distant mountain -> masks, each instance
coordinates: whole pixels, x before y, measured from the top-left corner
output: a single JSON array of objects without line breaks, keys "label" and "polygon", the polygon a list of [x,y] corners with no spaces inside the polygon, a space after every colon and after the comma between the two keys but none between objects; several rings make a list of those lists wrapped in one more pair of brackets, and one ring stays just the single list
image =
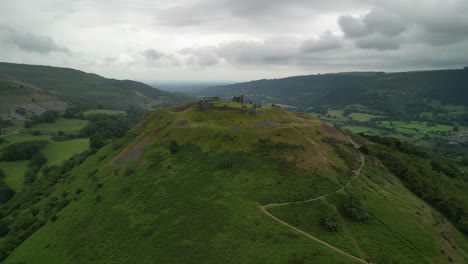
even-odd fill
[{"label": "distant mountain", "polygon": [[404,114],[409,112],[408,108],[421,104],[423,99],[433,99],[447,103],[468,106],[468,68],[458,70],[444,70],[391,73],[377,72],[359,72],[313,75],[292,77],[280,79],[261,80],[222,86],[217,86],[204,89],[198,92],[198,95],[230,97],[236,95],[243,94],[254,101],[260,103],[279,103],[291,105],[304,109],[325,107],[332,106],[336,107],[354,104],[361,104],[377,111],[388,112],[395,114]]},{"label": "distant mountain", "polygon": [[158,107],[171,105],[184,100],[183,96],[172,94],[149,86],[143,83],[129,80],[124,80],[108,79],[95,74],[87,73],[73,69],[44,66],[4,63],[0,63],[0,76],[16,80],[19,84],[26,83],[51,94],[55,94],[71,100],[84,100],[109,109],[124,109],[130,106],[136,106],[146,109],[152,109]]}]

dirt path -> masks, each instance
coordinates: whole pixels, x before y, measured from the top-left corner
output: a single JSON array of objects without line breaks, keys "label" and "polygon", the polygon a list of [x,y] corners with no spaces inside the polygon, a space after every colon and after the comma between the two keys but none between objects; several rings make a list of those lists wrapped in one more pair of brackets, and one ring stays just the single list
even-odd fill
[{"label": "dirt path", "polygon": [[[295,231],[300,233],[313,240],[333,250],[338,253],[355,261],[362,263],[370,263],[365,260],[358,257],[350,254],[322,240],[321,240],[314,236],[300,229],[295,227],[276,217],[269,213],[267,209],[269,208],[282,206],[300,203],[305,203],[313,201],[320,199],[325,198],[330,195],[342,191],[347,187],[355,180],[359,177],[363,168],[365,164],[365,158],[363,154],[359,152],[361,160],[361,164],[358,170],[355,172],[355,176],[345,185],[339,189],[333,192],[316,197],[311,199],[298,201],[294,201],[281,203],[272,203],[262,206],[261,209],[265,214],[274,220],[286,226]],[[347,135],[349,141],[356,149],[360,146],[356,143]]]}]

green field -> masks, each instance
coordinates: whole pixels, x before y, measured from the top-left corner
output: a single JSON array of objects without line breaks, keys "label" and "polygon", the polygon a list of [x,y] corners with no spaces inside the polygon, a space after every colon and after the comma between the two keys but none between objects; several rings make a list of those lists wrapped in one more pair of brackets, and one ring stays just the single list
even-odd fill
[{"label": "green field", "polygon": [[62,131],[67,135],[77,135],[82,128],[88,124],[88,120],[59,118],[56,122],[52,123],[42,123],[35,125],[27,130],[34,131],[39,131],[43,134],[57,134],[57,132]]},{"label": "green field", "polygon": [[115,115],[126,115],[126,111],[113,110],[101,109],[96,109],[94,110],[87,110],[83,112],[84,116],[87,116],[97,114]]},{"label": "green field", "polygon": [[16,191],[19,191],[22,187],[24,183],[24,173],[27,167],[28,161],[17,161],[13,162],[0,162],[0,168],[4,170],[5,175],[4,182],[11,188]]},{"label": "green field", "polygon": [[377,124],[385,127],[390,128],[394,128],[403,132],[412,133],[418,133],[418,131],[423,131],[431,133],[436,132],[446,132],[453,131],[453,127],[451,126],[437,124],[431,125],[424,124],[420,122],[412,122],[390,121],[382,121]]},{"label": "green field", "polygon": [[[4,136],[5,142],[0,145],[0,150],[11,144],[30,141],[45,140],[49,141],[48,146],[43,150],[48,160],[48,165],[56,165],[69,158],[75,154],[83,152],[89,148],[89,139],[84,139],[82,138],[64,141],[55,141],[51,139],[51,135],[55,134],[59,131],[63,131],[67,134],[78,134],[79,130],[89,122],[85,120],[66,119],[60,118],[54,123],[41,123],[31,128],[30,130],[39,130],[42,134],[37,136],[22,132],[5,137]],[[20,190],[24,183],[24,173],[27,167],[28,161],[17,161],[15,162],[0,162],[0,168],[4,169],[6,175],[5,179],[5,183],[15,190]],[[24,131],[23,127],[20,131]]]},{"label": "green field", "polygon": [[363,122],[369,121],[374,118],[382,118],[383,116],[367,114],[363,113],[352,113],[348,116],[353,120]]},{"label": "green field", "polygon": [[50,140],[50,136],[48,135],[37,135],[37,136],[29,134],[23,133],[17,133],[19,134],[15,134],[5,137],[5,143],[4,143],[0,145],[0,149],[4,148],[5,147],[9,144],[17,143],[22,142],[30,141],[43,140]]},{"label": "green field", "polygon": [[48,146],[44,152],[48,160],[48,165],[55,165],[69,158],[75,154],[81,153],[89,148],[89,139],[73,139],[75,140],[61,141],[59,142],[51,141]]}]

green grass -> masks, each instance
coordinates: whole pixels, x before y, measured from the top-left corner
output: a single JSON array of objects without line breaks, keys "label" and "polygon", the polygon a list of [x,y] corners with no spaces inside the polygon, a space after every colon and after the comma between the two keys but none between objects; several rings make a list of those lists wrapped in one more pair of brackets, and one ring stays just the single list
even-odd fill
[{"label": "green grass", "polygon": [[126,111],[113,110],[103,109],[95,109],[93,110],[87,110],[83,112],[84,116],[87,116],[97,114],[115,115],[126,115]]},{"label": "green grass", "polygon": [[28,134],[22,133],[18,133],[20,134],[16,134],[5,137],[5,143],[4,143],[0,145],[0,149],[4,148],[5,147],[9,144],[24,142],[28,141],[43,140],[50,140],[50,136],[48,135],[40,135],[36,136]]},{"label": "green grass", "polygon": [[324,241],[341,249],[346,252],[359,257],[364,258],[354,244],[350,236],[343,227],[341,224],[337,231],[327,231],[321,224],[323,214],[327,209],[327,202],[324,200],[317,200],[312,202],[285,206],[275,207],[268,209],[269,212],[290,224],[301,229],[302,230]]},{"label": "green grass", "polygon": [[71,135],[77,135],[81,129],[87,125],[89,121],[85,120],[77,119],[72,119],[60,118],[54,123],[41,123],[34,126],[28,129],[28,130],[33,131],[39,131],[44,134],[57,134],[57,132],[62,131],[66,134]]},{"label": "green grass", "polygon": [[[259,208],[260,204],[281,200],[298,199],[324,193],[339,187],[334,178],[336,173],[331,176],[303,173],[290,167],[289,163],[278,164],[277,157],[265,157],[248,149],[253,149],[259,138],[271,137],[272,142],[293,140],[306,146],[316,153],[315,147],[300,133],[287,127],[292,124],[275,127],[254,127],[258,123],[266,119],[276,122],[287,120],[298,121],[295,125],[299,131],[322,129],[321,124],[313,119],[303,119],[279,109],[273,109],[256,117],[236,110],[202,111],[189,109],[183,112],[155,111],[131,132],[139,135],[124,153],[131,150],[134,143],[138,147],[148,136],[152,139],[143,145],[147,147],[140,162],[125,162],[111,160],[121,150],[113,151],[109,145],[71,172],[73,182],[62,181],[52,196],[61,196],[63,189],[70,193],[69,199],[76,199],[58,215],[58,220],[47,224],[15,250],[5,263],[22,262],[72,263],[76,262],[129,263],[138,258],[138,263],[221,263],[287,263],[298,261],[309,263],[353,263],[323,246],[293,232],[266,217]],[[193,144],[184,144],[176,154],[171,154],[166,146],[171,139],[175,139],[181,144],[188,141]],[[323,157],[336,162],[336,168],[344,169],[344,163],[333,152],[323,153]],[[320,140],[321,136],[314,132],[308,136],[318,142],[317,150],[328,147]],[[176,126],[178,120],[188,120],[187,126]],[[89,177],[88,173],[95,168],[99,169],[95,177]],[[73,192],[78,187],[86,191],[78,196]],[[241,129],[231,129],[232,124],[239,124]],[[99,202],[95,202],[98,195],[103,199]],[[285,137],[289,132],[296,137]],[[129,174],[125,173],[130,169],[134,171]],[[234,146],[228,149],[223,145]]]},{"label": "green grass", "polygon": [[75,140],[61,141],[57,142],[51,141],[45,151],[45,154],[48,160],[48,165],[55,165],[69,158],[75,154],[81,153],[89,148],[89,139],[73,139]]},{"label": "green grass", "polygon": [[344,121],[349,120],[349,118],[343,115],[344,111],[340,110],[329,110],[327,113],[327,118],[329,118],[338,121]]},{"label": "green grass", "polygon": [[418,131],[423,131],[432,133],[435,132],[446,132],[453,131],[453,127],[451,126],[436,124],[432,126],[427,125],[419,122],[413,122],[389,121],[381,121],[380,124],[381,126],[389,128],[394,128],[400,131],[410,133],[413,131],[413,133],[418,133]]},{"label": "green grass", "polygon": [[383,116],[367,114],[363,113],[358,113],[354,112],[356,113],[352,113],[348,116],[353,120],[362,122],[371,121],[371,119],[376,118],[382,118]]},{"label": "green grass", "polygon": [[[374,165],[369,165],[364,168],[360,180],[353,182],[345,191],[358,193],[364,198],[364,202],[371,216],[370,222],[364,223],[357,222],[344,216],[346,223],[350,231],[355,238],[359,246],[371,259],[373,263],[448,263],[449,256],[457,263],[463,263],[467,261],[468,239],[449,223],[437,224],[439,213],[434,212],[432,208],[420,200],[403,187],[396,177],[386,173]],[[321,226],[319,220],[323,211],[323,201],[316,201],[311,203],[285,206],[269,209],[274,215],[315,236],[350,253],[356,254],[355,247],[342,227],[335,233],[327,231]],[[345,215],[342,206],[345,192],[340,192],[330,196],[329,200],[340,210],[341,214]],[[462,247],[461,251],[450,245],[456,244]],[[446,234],[446,239],[440,234]]]},{"label": "green grass", "polygon": [[4,170],[5,175],[4,182],[11,188],[16,191],[19,191],[22,187],[24,183],[24,173],[27,167],[28,161],[17,161],[13,162],[0,162],[0,168]]},{"label": "green grass", "polygon": [[[18,209],[27,214],[31,208],[40,208],[51,199],[69,199],[70,204],[57,214],[58,220],[48,222],[14,250],[4,263],[164,263],[355,263],[341,255],[271,219],[259,209],[264,204],[311,198],[339,189],[349,175],[349,168],[341,156],[347,151],[358,158],[347,143],[345,135],[325,131],[321,122],[304,115],[285,112],[280,109],[271,109],[255,116],[235,110],[217,110],[201,111],[190,108],[183,111],[160,110],[152,112],[129,133],[128,137],[120,140],[121,148],[108,145],[66,174],[58,182],[48,197],[38,196],[38,201]],[[371,222],[364,224],[356,223],[344,218],[352,234],[342,228],[335,234],[326,233],[317,226],[323,204],[319,202],[304,206],[276,208],[274,214],[282,214],[296,225],[313,232],[349,252],[360,254],[350,238],[355,235],[360,246],[377,264],[392,260],[398,263],[425,263],[421,251],[430,258],[440,258],[442,248],[459,262],[464,260],[460,255],[468,251],[466,238],[447,223],[444,228],[461,253],[445,244],[428,216],[430,212],[428,207],[419,215],[414,212],[426,204],[416,199],[381,168],[371,166],[366,168],[361,179],[350,185],[348,189],[361,193],[372,217]],[[123,162],[124,158],[136,151],[144,151],[138,161]],[[329,201],[340,210],[341,194],[330,197]],[[274,122],[276,126],[259,127],[255,125],[266,120]],[[176,140],[180,146],[171,152],[169,146],[171,140]],[[271,139],[264,146],[258,141],[265,138]],[[183,120],[188,121],[181,125],[177,125]],[[79,187],[83,192],[77,193]]]}]

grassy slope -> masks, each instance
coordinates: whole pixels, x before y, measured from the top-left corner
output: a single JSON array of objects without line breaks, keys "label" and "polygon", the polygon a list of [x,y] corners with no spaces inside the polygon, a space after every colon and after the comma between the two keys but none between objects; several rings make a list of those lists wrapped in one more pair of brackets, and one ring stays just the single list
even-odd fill
[{"label": "grassy slope", "polygon": [[[248,263],[353,263],[325,247],[293,232],[262,214],[259,205],[269,203],[305,199],[333,191],[350,178],[349,167],[358,162],[358,158],[345,141],[344,135],[305,115],[297,115],[277,109],[266,109],[257,117],[235,110],[198,111],[192,108],[174,108],[170,110],[160,110],[150,113],[121,143],[126,148],[114,150],[108,145],[72,171],[72,181],[62,181],[56,188],[54,195],[59,196],[65,189],[68,193],[66,198],[72,200],[71,204],[58,214],[58,220],[47,224],[19,246],[5,262],[62,263]],[[386,194],[393,214],[403,227],[396,227],[395,220],[389,220],[385,207],[380,209],[384,179],[374,179],[381,170],[371,171],[366,170],[367,178],[349,187],[366,195],[372,213],[392,228],[382,228],[381,224],[361,226],[349,222],[349,226],[363,242],[362,246],[369,255],[393,253],[400,248],[405,256],[417,257],[419,253],[415,248],[395,244],[408,239],[419,248],[427,248],[424,252],[433,253],[433,243],[427,242],[426,234],[418,235],[420,228],[413,230],[415,217],[406,212],[407,206],[402,206],[401,201]],[[446,225],[460,251],[464,250],[465,237],[460,237],[451,226]],[[176,154],[171,154],[167,148],[171,139],[184,144]],[[339,243],[352,252],[357,252],[349,242],[349,236],[343,233]],[[405,189],[390,185],[392,192],[407,197],[412,197]],[[144,149],[143,156],[139,161],[121,162]],[[271,142],[263,149],[258,146],[259,139],[270,138]],[[413,197],[411,206],[424,204]],[[369,230],[376,232],[375,241],[369,238]],[[78,187],[86,191],[80,194],[74,192]],[[434,239],[441,241],[426,225]],[[382,248],[386,243],[390,243],[390,249]],[[98,167],[96,175],[89,172]],[[304,214],[314,217],[314,211]],[[347,164],[340,156],[349,158]],[[369,185],[376,180],[376,186]],[[276,126],[264,126],[272,123]]]},{"label": "grassy slope", "polygon": [[[135,139],[118,157],[122,157],[143,145],[148,146],[141,161],[122,163],[112,159],[118,152],[106,147],[86,162],[72,171],[75,180],[70,185],[57,187],[57,194],[66,188],[77,200],[58,215],[59,219],[46,225],[17,249],[5,263],[11,263],[17,261],[59,263],[131,263],[138,259],[139,263],[169,262],[174,263],[260,263],[286,263],[298,260],[317,263],[352,263],[327,249],[276,224],[262,214],[259,205],[279,199],[286,200],[315,195],[337,187],[340,172],[321,163],[310,163],[314,168],[301,173],[290,170],[282,172],[275,161],[278,157],[272,159],[263,157],[251,150],[260,138],[270,137],[275,141],[279,139],[305,145],[304,154],[321,152],[331,147],[317,134],[344,139],[342,133],[329,134],[321,128],[321,123],[309,117],[302,118],[275,108],[255,117],[237,110],[198,111],[191,108],[183,112],[155,111],[133,131]],[[167,142],[173,138],[182,143],[189,141],[197,145],[184,145],[176,155],[169,154]],[[344,163],[334,154],[324,152],[323,159],[336,163],[337,169],[347,170]],[[264,120],[294,122],[273,127],[254,127]],[[319,132],[310,135],[308,139],[290,127],[305,131],[310,130]],[[93,180],[87,176],[89,171],[96,166],[100,169]],[[330,177],[318,176],[311,171],[328,171]],[[188,120],[188,126],[177,126],[178,120]],[[79,187],[86,191],[76,196],[73,190]],[[125,173],[130,167],[134,171],[129,176]],[[240,125],[240,129],[232,129],[232,125]],[[222,168],[228,162],[232,167]],[[309,140],[317,141],[316,147]],[[291,133],[296,137],[285,137]],[[316,185],[318,179],[323,185]],[[104,183],[100,189],[97,183]]]},{"label": "grassy slope", "polygon": [[[352,183],[346,191],[358,193],[364,197],[364,201],[371,215],[371,220],[367,223],[358,223],[344,216],[346,224],[350,231],[345,233],[342,225],[337,233],[331,233],[324,230],[316,219],[320,217],[319,204],[315,202],[294,206],[288,206],[272,208],[271,212],[282,219],[287,220],[299,227],[334,245],[338,245],[344,250],[355,255],[354,246],[351,240],[342,238],[351,234],[356,238],[358,246],[363,249],[365,253],[369,255],[373,263],[448,263],[450,258],[455,263],[466,263],[468,259],[468,239],[429,206],[416,197],[403,187],[396,177],[386,172],[378,165],[370,161],[371,165],[366,166],[360,179]],[[344,192],[332,196],[329,200],[340,210]],[[340,214],[344,215],[342,209]]]}]

